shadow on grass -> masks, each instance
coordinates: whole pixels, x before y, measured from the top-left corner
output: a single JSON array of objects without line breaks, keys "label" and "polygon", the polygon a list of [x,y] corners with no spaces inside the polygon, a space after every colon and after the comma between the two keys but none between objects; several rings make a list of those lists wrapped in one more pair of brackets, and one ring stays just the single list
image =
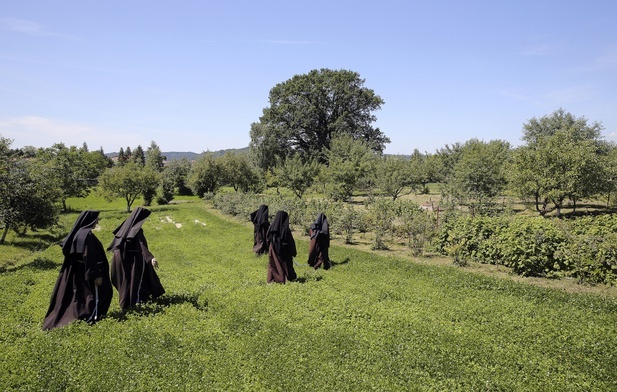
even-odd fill
[{"label": "shadow on grass", "polygon": [[42,271],[56,269],[60,266],[53,261],[47,258],[37,257],[32,262],[26,263],[14,268],[9,268],[6,266],[0,266],[0,274],[9,273],[26,269],[29,269],[37,271]]},{"label": "shadow on grass", "polygon": [[331,260],[330,259],[331,267],[335,267],[336,266],[348,264],[350,262],[350,258],[348,257],[339,262]]},{"label": "shadow on grass", "polygon": [[323,276],[300,276],[302,277],[298,277],[294,280],[292,282],[303,284],[308,282],[311,281],[319,281],[323,280]]},{"label": "shadow on grass", "polygon": [[121,321],[126,320],[128,315],[147,316],[156,315],[163,312],[170,306],[179,304],[188,303],[199,310],[207,310],[207,304],[200,304],[197,294],[184,293],[182,294],[165,294],[160,297],[144,302],[138,304],[131,309],[125,310],[113,311],[108,314],[108,317]]},{"label": "shadow on grass", "polygon": [[17,248],[25,249],[32,252],[39,251],[49,248],[51,245],[58,244],[64,236],[60,235],[54,235],[47,233],[33,233],[22,236],[15,237],[12,242],[6,242],[1,245],[13,246]]}]

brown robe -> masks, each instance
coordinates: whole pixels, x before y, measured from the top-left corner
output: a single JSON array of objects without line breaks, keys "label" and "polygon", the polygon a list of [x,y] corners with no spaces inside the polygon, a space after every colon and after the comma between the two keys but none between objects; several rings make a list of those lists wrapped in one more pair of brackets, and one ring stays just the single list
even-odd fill
[{"label": "brown robe", "polygon": [[297,276],[293,266],[293,259],[297,254],[295,243],[289,225],[289,218],[287,212],[283,211],[278,211],[273,222],[270,226],[267,233],[267,238],[269,246],[268,254],[269,258],[267,276],[267,283],[284,283],[295,280]]},{"label": "brown robe", "polygon": [[[105,251],[101,243],[91,230],[96,224],[99,211],[84,211],[79,216],[72,230],[62,242],[64,261],[52,293],[50,304],[43,323],[44,330],[60,327],[76,320],[82,320],[93,323],[106,315],[112,299],[113,291],[109,276],[109,266]],[[93,283],[96,278],[102,278],[102,283],[99,287]]]},{"label": "brown robe", "polygon": [[329,225],[325,214],[320,213],[315,221],[309,229],[310,239],[308,257],[308,264],[315,269],[322,267],[326,270],[331,266],[328,253],[330,241],[329,230]]},{"label": "brown robe", "polygon": [[254,226],[254,242],[253,251],[258,255],[265,254],[268,250],[268,246],[266,238],[267,231],[270,224],[268,218],[268,205],[261,205],[257,210],[250,214],[250,218]]},{"label": "brown robe", "polygon": [[115,237],[108,249],[113,251],[111,267],[111,282],[118,291],[120,308],[124,310],[134,307],[138,303],[163,295],[165,291],[152,264],[154,257],[150,251],[141,226],[146,218],[150,215],[151,211],[138,207],[121,226],[114,231]]}]

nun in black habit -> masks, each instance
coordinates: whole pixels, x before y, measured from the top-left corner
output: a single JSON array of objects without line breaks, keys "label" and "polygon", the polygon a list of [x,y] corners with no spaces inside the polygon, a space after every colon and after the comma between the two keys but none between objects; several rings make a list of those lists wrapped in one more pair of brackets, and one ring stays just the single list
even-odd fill
[{"label": "nun in black habit", "polygon": [[130,215],[114,232],[114,238],[107,250],[113,251],[111,267],[111,282],[118,291],[119,295],[119,303],[122,310],[128,309],[143,301],[160,296],[166,293],[154,269],[158,266],[155,258],[149,250],[147,242],[143,232],[142,226],[145,220],[152,212],[141,207],[137,207]]},{"label": "nun in black habit", "polygon": [[269,255],[267,278],[267,283],[284,283],[295,280],[297,276],[293,266],[293,259],[297,254],[294,238],[289,227],[289,217],[287,212],[283,211],[278,211],[272,223],[269,227],[266,236],[269,247],[268,255]]},{"label": "nun in black habit", "polygon": [[269,210],[267,205],[261,205],[258,209],[250,214],[250,218],[254,226],[254,242],[253,251],[258,255],[265,254],[268,250],[268,246],[266,238],[267,231],[270,225],[268,217]]},{"label": "nun in black habit", "polygon": [[71,231],[60,243],[64,257],[64,261],[52,293],[49,307],[43,323],[44,330],[60,327],[78,319],[88,322],[94,322],[106,315],[112,299],[113,291],[109,276],[109,266],[105,251],[102,244],[92,232],[98,221],[99,211],[83,211],[78,217]]},{"label": "nun in black habit", "polygon": [[328,252],[330,243],[329,226],[326,215],[323,213],[319,213],[315,221],[309,229],[310,239],[308,257],[308,264],[315,269],[322,267],[326,270],[330,268],[330,262]]}]

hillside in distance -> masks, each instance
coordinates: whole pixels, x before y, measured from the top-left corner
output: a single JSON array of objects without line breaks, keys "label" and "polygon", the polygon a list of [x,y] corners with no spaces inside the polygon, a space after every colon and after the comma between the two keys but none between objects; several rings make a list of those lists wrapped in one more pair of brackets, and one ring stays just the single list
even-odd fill
[{"label": "hillside in distance", "polygon": [[[237,149],[226,149],[215,151],[206,151],[201,153],[189,152],[180,152],[174,151],[166,152],[162,152],[162,154],[166,159],[168,161],[176,159],[186,158],[191,161],[199,158],[205,153],[210,153],[216,157],[221,156],[227,153],[237,153],[235,154],[244,153],[248,153],[250,147],[246,147]],[[110,153],[106,153],[105,155],[112,158],[117,156],[119,152],[114,152]]]}]

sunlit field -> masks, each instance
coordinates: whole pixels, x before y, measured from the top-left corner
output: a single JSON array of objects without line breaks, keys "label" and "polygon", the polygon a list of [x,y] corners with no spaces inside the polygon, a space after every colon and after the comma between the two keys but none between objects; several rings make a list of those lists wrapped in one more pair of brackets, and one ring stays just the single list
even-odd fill
[{"label": "sunlit field", "polygon": [[331,249],[332,269],[315,271],[306,266],[308,238],[295,231],[299,254],[296,260],[299,280],[285,285],[266,284],[267,258],[252,254],[252,226],[224,216],[196,197],[179,198],[171,205],[149,207],[153,212],[144,225],[144,232],[160,266],[158,273],[167,293],[160,298],[122,316],[116,292],[108,316],[93,326],[80,322],[44,333],[40,328],[62,260],[60,246],[48,244],[63,238],[81,209],[100,209],[100,227],[95,233],[106,247],[112,239],[112,232],[127,215],[123,200],[109,203],[93,195],[85,199],[69,199],[70,213],[61,215],[61,227],[54,231],[30,232],[22,239],[11,233],[0,250],[0,390],[211,391],[399,391],[403,390],[617,391],[617,302],[613,297],[561,291],[475,273],[448,265],[433,265],[417,260],[335,245]]}]

